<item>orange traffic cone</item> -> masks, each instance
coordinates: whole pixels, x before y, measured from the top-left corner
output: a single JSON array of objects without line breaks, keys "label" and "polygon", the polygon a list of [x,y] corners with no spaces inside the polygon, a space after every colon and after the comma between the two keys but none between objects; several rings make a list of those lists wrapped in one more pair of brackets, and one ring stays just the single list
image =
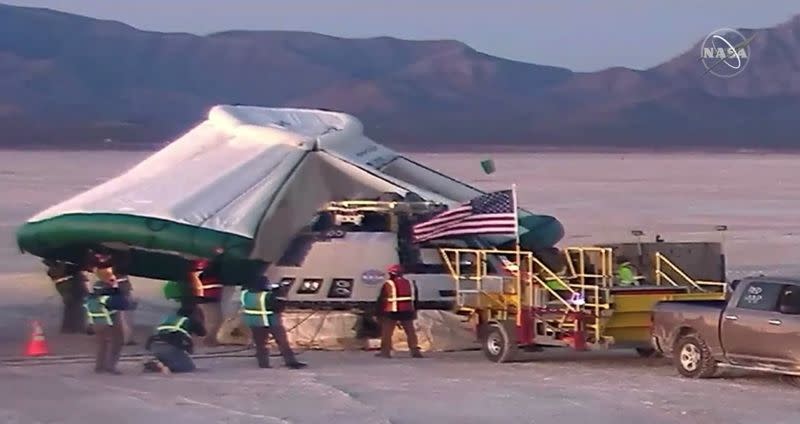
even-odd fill
[{"label": "orange traffic cone", "polygon": [[33,321],[31,337],[26,349],[26,356],[41,356],[49,354],[49,352],[42,327],[38,321]]}]

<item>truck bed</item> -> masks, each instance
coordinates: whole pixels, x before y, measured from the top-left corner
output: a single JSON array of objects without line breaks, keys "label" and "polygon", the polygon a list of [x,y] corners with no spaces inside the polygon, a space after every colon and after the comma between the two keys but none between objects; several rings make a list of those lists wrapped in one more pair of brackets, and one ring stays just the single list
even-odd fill
[{"label": "truck bed", "polygon": [[685,310],[688,305],[689,309],[702,308],[712,308],[722,312],[728,302],[725,300],[683,300],[681,301],[663,301],[658,303],[654,312],[658,310],[673,310],[670,306],[680,306],[681,310]]},{"label": "truck bed", "polygon": [[689,329],[707,341],[713,352],[718,353],[722,351],[719,342],[719,324],[721,315],[727,304],[727,300],[698,300],[696,301],[662,301],[655,305],[652,314],[652,323],[651,336],[656,349],[660,350],[667,356],[671,356],[674,345],[678,338]]}]

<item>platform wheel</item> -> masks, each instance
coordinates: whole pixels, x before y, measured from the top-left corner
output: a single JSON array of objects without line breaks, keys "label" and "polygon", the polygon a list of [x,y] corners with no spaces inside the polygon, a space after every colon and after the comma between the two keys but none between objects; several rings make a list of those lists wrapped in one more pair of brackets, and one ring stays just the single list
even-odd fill
[{"label": "platform wheel", "polygon": [[502,325],[501,323],[492,323],[487,326],[482,344],[482,349],[485,355],[490,361],[498,363],[513,361],[518,353],[518,347],[516,337],[511,336],[515,333],[510,331],[509,326]]}]

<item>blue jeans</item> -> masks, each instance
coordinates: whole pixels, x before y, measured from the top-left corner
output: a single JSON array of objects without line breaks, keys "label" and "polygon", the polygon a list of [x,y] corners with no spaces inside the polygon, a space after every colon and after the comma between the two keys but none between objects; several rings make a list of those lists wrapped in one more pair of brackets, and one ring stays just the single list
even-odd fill
[{"label": "blue jeans", "polygon": [[170,344],[158,341],[154,341],[150,350],[154,357],[166,366],[172,373],[181,373],[194,371],[196,368],[190,355],[184,350]]}]

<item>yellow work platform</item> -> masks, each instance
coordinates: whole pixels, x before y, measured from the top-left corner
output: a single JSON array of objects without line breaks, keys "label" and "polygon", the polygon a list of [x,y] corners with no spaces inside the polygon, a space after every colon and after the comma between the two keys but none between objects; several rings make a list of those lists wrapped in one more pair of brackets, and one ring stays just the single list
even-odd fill
[{"label": "yellow work platform", "polygon": [[530,252],[515,250],[441,248],[440,253],[454,280],[457,307],[478,317],[477,331],[487,357],[496,362],[509,361],[518,347],[549,346],[568,346],[579,350],[606,349],[612,346],[634,348],[642,355],[652,354],[650,343],[651,312],[657,302],[675,300],[724,300],[726,284],[722,282],[693,280],[660,253],[654,256],[656,281],[649,285],[638,278],[636,286],[618,286],[612,272],[612,249],[605,247],[577,247],[564,249],[566,264],[556,273]]}]

